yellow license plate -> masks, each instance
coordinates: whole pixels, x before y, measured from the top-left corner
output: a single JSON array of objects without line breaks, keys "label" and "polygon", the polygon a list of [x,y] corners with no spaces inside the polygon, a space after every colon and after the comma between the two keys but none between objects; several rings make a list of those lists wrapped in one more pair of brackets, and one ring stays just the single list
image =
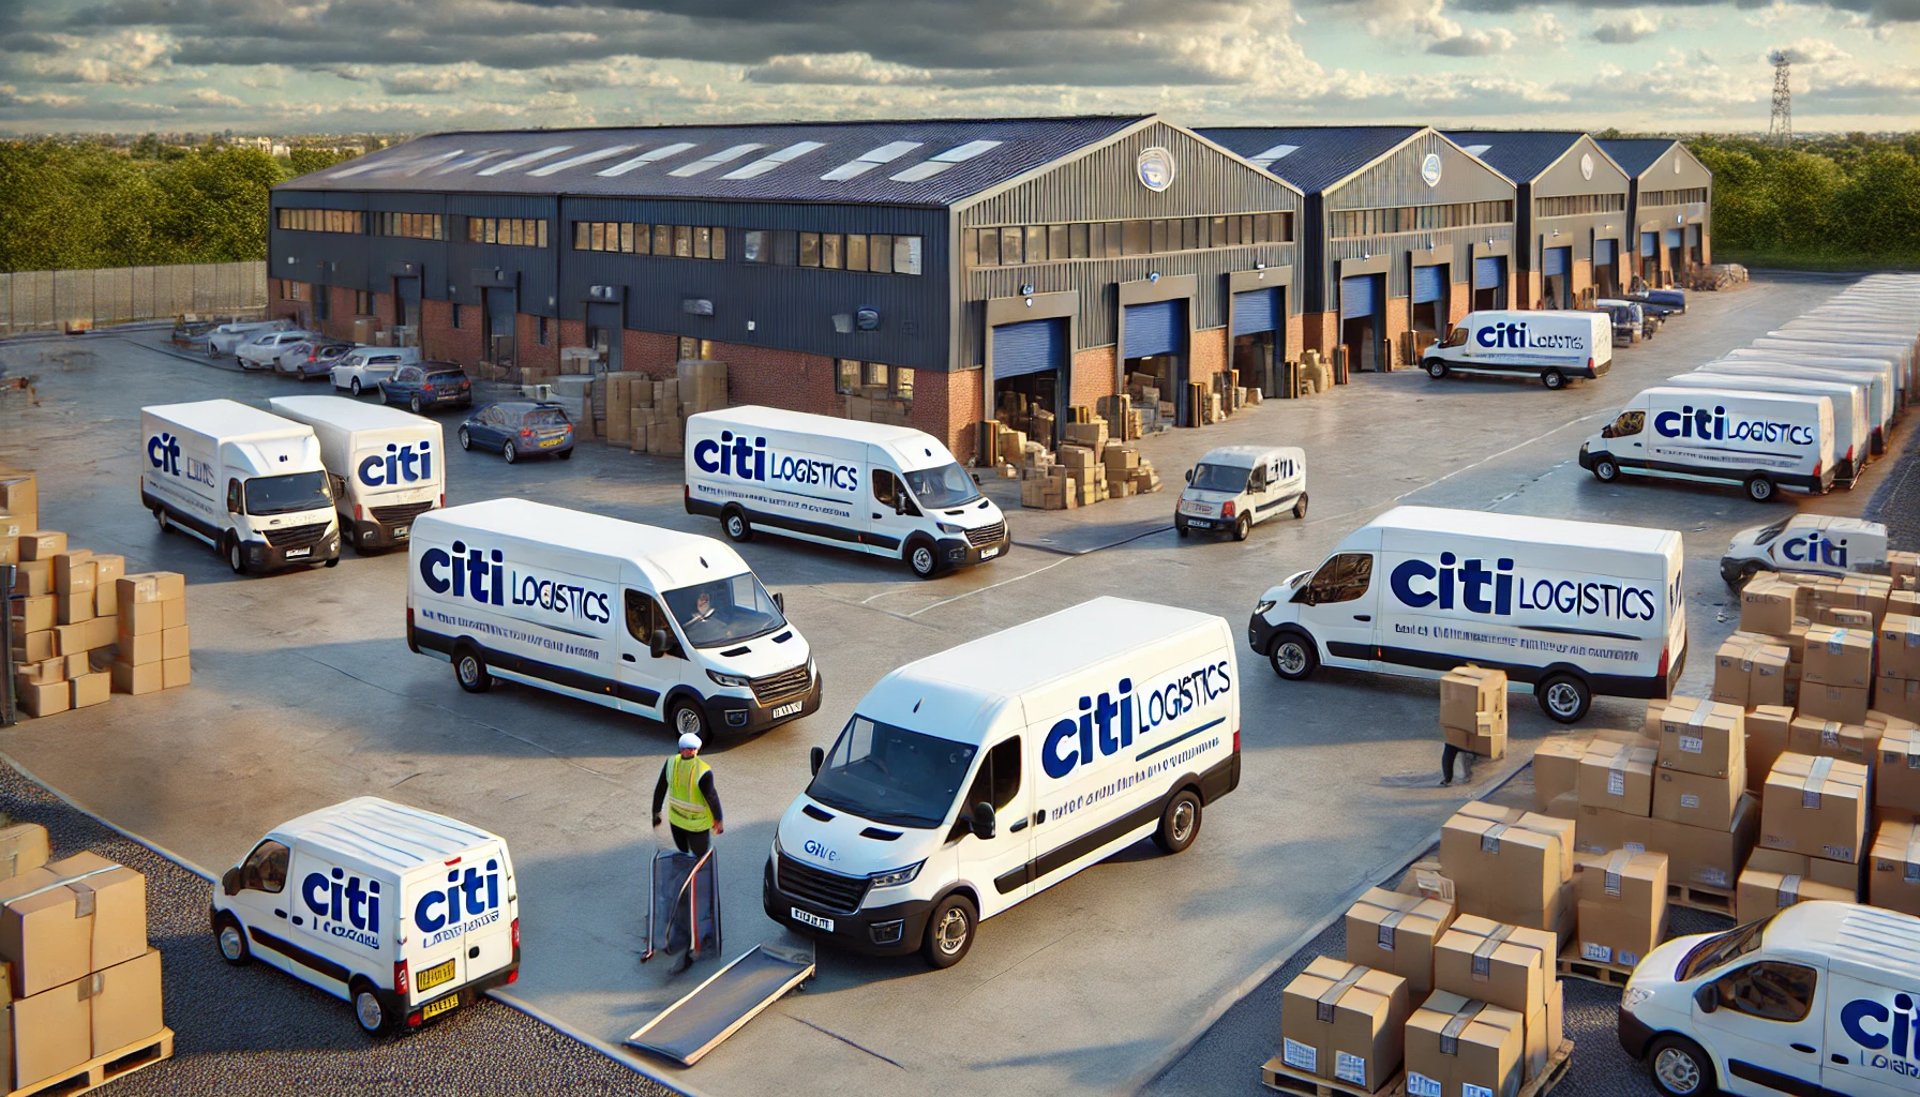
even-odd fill
[{"label": "yellow license plate", "polygon": [[454,978],[456,973],[456,961],[451,959],[433,967],[424,970],[419,973],[416,980],[416,989],[423,991],[445,983]]},{"label": "yellow license plate", "polygon": [[556,436],[543,439],[539,444],[543,448],[555,446],[559,444],[563,441],[564,436]]},{"label": "yellow license plate", "polygon": [[459,1005],[459,994],[454,994],[426,1006],[422,1011],[422,1020],[430,1019],[453,1010]]}]

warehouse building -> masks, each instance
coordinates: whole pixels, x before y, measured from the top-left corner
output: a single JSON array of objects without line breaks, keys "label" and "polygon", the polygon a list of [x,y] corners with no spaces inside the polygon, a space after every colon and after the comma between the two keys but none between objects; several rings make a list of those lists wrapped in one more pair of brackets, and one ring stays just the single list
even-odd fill
[{"label": "warehouse building", "polygon": [[1510,307],[1516,187],[1511,182],[1430,127],[1417,126],[1203,128],[1199,131],[1306,193],[1301,267],[1305,346],[1327,352],[1343,346],[1353,369],[1380,369],[1418,360],[1419,350],[1473,308]]},{"label": "warehouse building", "polygon": [[454,133],[425,137],[290,181],[275,189],[269,242],[272,308],[345,336],[358,318],[415,330],[426,355],[538,374],[559,368],[562,348],[592,348],[595,367],[667,375],[682,358],[725,360],[733,401],[909,422],[945,440],[964,459],[975,451],[974,427],[1010,391],[1060,410],[1120,391],[1127,371],[1160,375],[1174,395],[1237,362],[1254,372],[1300,350],[1299,303],[1293,296],[1302,193],[1186,129],[1148,116],[993,120],[938,120]]},{"label": "warehouse building", "polygon": [[1446,136],[1505,176],[1516,187],[1515,284],[1521,307],[1569,309],[1589,306],[1595,298],[1616,296],[1625,289],[1623,257],[1629,255],[1633,238],[1628,219],[1629,178],[1590,135],[1581,132],[1451,131]]},{"label": "warehouse building", "polygon": [[1634,232],[1631,270],[1649,286],[1684,284],[1690,270],[1711,263],[1711,172],[1680,141],[1662,138],[1601,140],[1599,145],[1624,169],[1631,181],[1628,214]]}]

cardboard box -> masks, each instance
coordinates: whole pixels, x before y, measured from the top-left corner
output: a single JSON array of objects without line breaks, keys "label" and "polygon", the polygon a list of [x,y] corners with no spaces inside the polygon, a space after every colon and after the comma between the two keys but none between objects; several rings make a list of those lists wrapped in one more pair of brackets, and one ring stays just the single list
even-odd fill
[{"label": "cardboard box", "polygon": [[49,631],[55,627],[58,608],[58,598],[49,594],[14,599],[15,628],[26,633]]},{"label": "cardboard box", "polygon": [[1577,792],[1580,763],[1591,741],[1565,737],[1556,737],[1543,740],[1536,749],[1532,764],[1533,768],[1536,812],[1546,812],[1554,799],[1564,793]]},{"label": "cardboard box", "polygon": [[158,636],[164,629],[164,603],[144,603],[128,602],[123,599],[120,603],[120,612],[117,618],[117,634],[123,638],[130,636]]},{"label": "cardboard box", "polygon": [[1796,594],[1794,585],[1771,573],[1760,573],[1749,580],[1741,592],[1740,605],[1740,627],[1742,631],[1773,635],[1783,635],[1791,630],[1795,613]]},{"label": "cardboard box", "polygon": [[26,528],[36,526],[39,507],[37,492],[37,477],[33,472],[22,469],[7,468],[0,470],[0,511],[10,515],[21,516]]},{"label": "cardboard box", "polygon": [[1725,890],[1733,889],[1743,866],[1747,864],[1757,841],[1760,822],[1760,803],[1757,797],[1747,793],[1739,798],[1729,826],[1719,829],[1708,829],[1660,818],[1650,820],[1647,848],[1664,853],[1668,856],[1669,883]]},{"label": "cardboard box", "polygon": [[119,602],[123,604],[139,604],[165,601],[185,597],[185,583],[183,574],[171,572],[128,573],[117,580]]},{"label": "cardboard box", "polygon": [[96,619],[95,604],[90,592],[74,595],[56,595],[57,608],[55,619],[56,626],[79,624]]},{"label": "cardboard box", "polygon": [[24,1088],[78,1066],[93,1057],[91,1037],[89,1000],[90,980],[83,977],[33,996],[14,1001],[10,1007],[13,1053],[13,1084]]},{"label": "cardboard box", "polygon": [[117,643],[117,659],[133,666],[142,666],[159,663],[164,657],[164,633],[159,630],[143,635],[120,634]]},{"label": "cardboard box", "polygon": [[1882,815],[1891,810],[1920,816],[1920,729],[1904,720],[1882,732],[1876,747],[1878,761],[1874,767],[1874,803]]},{"label": "cardboard box", "polygon": [[1736,758],[1744,759],[1744,711],[1740,706],[1694,698],[1676,698],[1668,703],[1662,714],[1658,760],[1660,767],[1711,776],[1724,776],[1733,771]]},{"label": "cardboard box", "polygon": [[188,685],[191,681],[190,659],[183,657],[162,660],[162,689],[170,689]]},{"label": "cardboard box", "polygon": [[15,663],[38,662],[54,657],[55,643],[54,633],[49,629],[45,630],[29,632],[14,646]]},{"label": "cardboard box", "polygon": [[162,643],[163,657],[167,659],[186,658],[189,654],[189,630],[184,626],[167,628],[162,631]]},{"label": "cardboard box", "polygon": [[1920,679],[1920,617],[1890,613],[1880,624],[1877,637],[1878,674],[1903,679]]},{"label": "cardboard box", "polygon": [[1411,998],[1424,998],[1433,988],[1433,951],[1438,939],[1453,922],[1455,911],[1452,902],[1370,888],[1345,914],[1346,960],[1378,971],[1383,971],[1405,978]]},{"label": "cardboard box", "polygon": [[1394,890],[1397,894],[1414,895],[1438,900],[1451,906],[1456,902],[1456,889],[1452,880],[1444,874],[1437,860],[1424,859],[1409,866]]},{"label": "cardboard box", "polygon": [[11,593],[22,596],[35,597],[52,594],[52,568],[50,560],[30,561],[24,560],[15,565],[15,581]]},{"label": "cardboard box", "polygon": [[1747,789],[1757,793],[1763,788],[1765,779],[1779,755],[1786,752],[1794,713],[1790,706],[1761,706],[1744,715]]},{"label": "cardboard box", "polygon": [[88,1000],[91,1012],[91,1057],[103,1056],[156,1035],[164,1025],[163,1019],[161,958],[158,950],[149,948],[135,958],[91,974]]},{"label": "cardboard box", "polygon": [[1737,805],[1745,794],[1746,774],[1743,764],[1725,776],[1709,776],[1668,769],[1658,770],[1654,788],[1652,818],[1723,832],[1732,826]]},{"label": "cardboard box", "polygon": [[1852,890],[1820,883],[1802,876],[1777,874],[1749,867],[1740,876],[1735,898],[1735,918],[1742,923],[1757,920],[1800,901],[1815,900],[1857,902],[1857,893]]},{"label": "cardboard box", "polygon": [[1644,850],[1651,848],[1652,821],[1648,816],[1634,815],[1582,804],[1578,808],[1576,818],[1576,851],[1586,853],[1605,853],[1615,849]]},{"label": "cardboard box", "polygon": [[1870,686],[1873,673],[1874,634],[1870,631],[1816,624],[1808,630],[1803,676],[1804,684],[1864,689]]},{"label": "cardboard box", "polygon": [[1564,1038],[1564,984],[1556,979],[1551,983],[1547,1002],[1525,1016],[1525,1047],[1523,1081],[1529,1083],[1543,1075]]},{"label": "cardboard box", "polygon": [[1579,956],[1592,962],[1633,966],[1659,943],[1667,908],[1668,858],[1663,852],[1632,852],[1621,850],[1602,855],[1583,855],[1577,864],[1576,883],[1579,889],[1578,922]]},{"label": "cardboard box", "polygon": [[68,710],[71,706],[71,687],[63,680],[44,682],[33,682],[21,678],[16,681],[16,699],[20,709],[28,715],[36,718],[54,715]]},{"label": "cardboard box", "polygon": [[67,551],[67,535],[61,532],[38,530],[20,533],[16,543],[20,561],[44,561],[51,562],[54,557]]},{"label": "cardboard box", "polygon": [[1514,926],[1470,914],[1460,914],[1436,943],[1434,980],[1437,991],[1473,997],[1524,1014],[1546,1001],[1546,988],[1555,978],[1558,943],[1553,934],[1542,930]]},{"label": "cardboard box", "polygon": [[1863,866],[1767,848],[1756,848],[1752,852],[1746,867],[1783,876],[1796,876],[1845,891],[1850,895],[1856,896],[1860,890]]},{"label": "cardboard box", "polygon": [[73,981],[95,971],[139,956],[147,950],[145,880],[141,874],[91,853],[81,853],[32,870],[0,884],[0,958],[10,962],[14,997],[24,998]]},{"label": "cardboard box", "polygon": [[141,665],[132,665],[116,659],[110,667],[110,673],[113,691],[130,695],[139,695],[156,692],[164,688],[164,675],[162,663],[156,661]]},{"label": "cardboard box", "polygon": [[1557,835],[1458,813],[1443,825],[1440,844],[1442,870],[1455,881],[1457,906],[1461,911],[1504,920],[1521,921],[1552,907],[1560,889],[1564,870],[1561,838]]},{"label": "cardboard box", "polygon": [[1398,976],[1327,957],[1317,957],[1284,989],[1282,1008],[1282,1061],[1294,1069],[1370,1091],[1380,1089],[1398,1070],[1403,1059],[1404,1028],[1411,1009],[1406,980]]},{"label": "cardboard box", "polygon": [[1799,690],[1798,707],[1802,715],[1825,721],[1830,720],[1853,724],[1863,723],[1869,710],[1869,690],[1864,687],[1857,688],[1810,683],[1804,683]]},{"label": "cardboard box", "polygon": [[1577,789],[1581,807],[1602,807],[1625,814],[1648,816],[1651,810],[1652,774],[1659,752],[1653,748],[1612,743],[1596,740],[1582,759]]},{"label": "cardboard box", "polygon": [[1506,708],[1507,677],[1504,672],[1471,666],[1456,667],[1441,679],[1441,703],[1440,722],[1443,727],[1474,731],[1479,725],[1477,718],[1480,713],[1499,711],[1504,715]]},{"label": "cardboard box", "polygon": [[96,570],[90,550],[78,549],[59,553],[52,558],[55,593],[63,595],[89,593],[94,589],[96,581]]},{"label": "cardboard box", "polygon": [[1870,789],[1867,767],[1831,758],[1817,758],[1791,752],[1782,755],[1769,775],[1762,801],[1761,846],[1851,863],[1861,859]]},{"label": "cardboard box", "polygon": [[1851,724],[1802,716],[1791,721],[1787,748],[1793,752],[1813,756],[1833,757],[1871,768],[1876,762],[1879,734],[1864,724]]},{"label": "cardboard box", "polygon": [[92,651],[75,653],[61,658],[64,665],[63,679],[71,680],[92,672]]},{"label": "cardboard box", "polygon": [[[1559,880],[1563,882],[1572,879],[1575,850],[1575,824],[1571,819],[1551,816],[1500,806],[1484,801],[1470,801],[1458,810],[1455,817],[1475,818],[1535,832],[1555,838],[1561,847]],[[1482,840],[1484,845],[1487,836],[1483,835]],[[1443,865],[1445,848],[1443,843]]]},{"label": "cardboard box", "polygon": [[79,623],[56,626],[54,630],[56,654],[70,654],[110,646],[115,642],[117,634],[117,618],[96,617]]},{"label": "cardboard box", "polygon": [[1505,756],[1508,734],[1506,713],[1501,710],[1476,714],[1476,727],[1469,729],[1442,725],[1443,741],[1478,756],[1497,761]]},{"label": "cardboard box", "polygon": [[1518,1092],[1524,1073],[1524,1014],[1452,993],[1435,992],[1408,1019],[1405,1038],[1406,1092],[1410,1095],[1438,1094],[1447,1097],[1470,1093],[1510,1097]]},{"label": "cardboard box", "polygon": [[1899,679],[1885,676],[1876,677],[1872,703],[1875,709],[1911,720],[1920,720],[1920,680]]},{"label": "cardboard box", "polygon": [[36,823],[15,823],[0,828],[0,882],[42,867],[49,861],[50,849],[48,833],[43,825]]},{"label": "cardboard box", "polygon": [[1871,905],[1910,914],[1920,914],[1920,829],[1911,821],[1888,820],[1880,822],[1869,859],[1868,900]]},{"label": "cardboard box", "polygon": [[91,672],[74,678],[69,682],[70,690],[70,708],[78,709],[104,703],[111,698],[111,674],[107,672]]}]

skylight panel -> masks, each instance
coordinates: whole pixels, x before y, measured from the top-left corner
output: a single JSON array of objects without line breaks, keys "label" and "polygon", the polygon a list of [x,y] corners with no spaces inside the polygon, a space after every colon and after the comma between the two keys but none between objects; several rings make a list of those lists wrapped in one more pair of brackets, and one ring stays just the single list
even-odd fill
[{"label": "skylight panel", "polygon": [[433,172],[435,176],[445,175],[458,171],[468,170],[494,158],[505,155],[508,150],[500,149],[489,149],[467,157],[447,163]]},{"label": "skylight panel", "polygon": [[1290,155],[1298,150],[1300,146],[1291,144],[1277,144],[1250,158],[1251,162],[1262,168],[1266,168],[1273,163]]},{"label": "skylight panel", "polygon": [[694,143],[680,142],[662,146],[639,155],[596,173],[599,177],[612,178],[621,176],[648,164],[679,154],[695,147]]},{"label": "skylight panel", "polygon": [[714,168],[739,159],[767,146],[761,143],[748,143],[729,147],[702,159],[675,169],[668,173],[672,176],[685,178],[699,175]]},{"label": "skylight panel", "polygon": [[631,144],[608,147],[579,154],[530,171],[528,176],[537,177],[547,177],[563,171],[608,159],[627,153],[639,147]]},{"label": "skylight panel", "polygon": [[746,179],[760,176],[784,164],[825,147],[824,142],[812,141],[801,141],[788,146],[721,176],[726,179]]},{"label": "skylight panel", "polygon": [[560,145],[549,147],[520,155],[479,171],[477,175],[485,177],[498,175],[572,149],[573,145]]},{"label": "skylight panel", "polygon": [[827,181],[846,181],[857,177],[877,167],[897,159],[922,146],[923,142],[902,140],[888,143],[862,154],[853,160],[843,164],[822,175],[821,179]]},{"label": "skylight panel", "polygon": [[1004,143],[997,140],[976,140],[947,150],[890,177],[895,182],[918,182],[940,174],[958,164],[974,158]]}]

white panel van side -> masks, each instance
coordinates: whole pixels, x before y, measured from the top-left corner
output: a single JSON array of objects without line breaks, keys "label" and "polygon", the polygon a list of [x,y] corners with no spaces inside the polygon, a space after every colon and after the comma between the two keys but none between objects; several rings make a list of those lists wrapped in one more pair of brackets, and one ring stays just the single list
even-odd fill
[{"label": "white panel van side", "polygon": [[1627,403],[1613,421],[1584,442],[1578,454],[1579,465],[1607,484],[1625,473],[1691,480],[1742,484],[1750,499],[1770,501],[1783,486],[1821,495],[1832,488],[1836,470],[1832,410],[1825,397],[1662,386],[1644,390]]},{"label": "white panel van side", "polygon": [[1468,313],[1443,341],[1434,343],[1423,352],[1422,365],[1432,379],[1440,379],[1453,372],[1515,373],[1538,377],[1548,389],[1558,389],[1574,378],[1596,379],[1610,370],[1613,345],[1611,316],[1596,312],[1561,310],[1484,310]]}]

